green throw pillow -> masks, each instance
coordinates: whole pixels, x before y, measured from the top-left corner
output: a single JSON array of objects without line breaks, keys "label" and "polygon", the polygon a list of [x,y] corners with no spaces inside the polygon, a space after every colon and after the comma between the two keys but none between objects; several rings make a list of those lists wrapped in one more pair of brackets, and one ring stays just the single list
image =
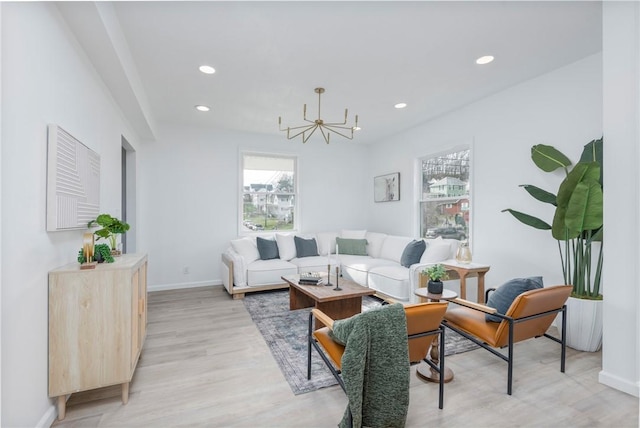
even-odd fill
[{"label": "green throw pillow", "polygon": [[366,247],[367,243],[367,239],[354,239],[336,238],[336,242],[338,246],[338,250],[339,254],[352,255],[361,255],[366,256],[367,252]]}]

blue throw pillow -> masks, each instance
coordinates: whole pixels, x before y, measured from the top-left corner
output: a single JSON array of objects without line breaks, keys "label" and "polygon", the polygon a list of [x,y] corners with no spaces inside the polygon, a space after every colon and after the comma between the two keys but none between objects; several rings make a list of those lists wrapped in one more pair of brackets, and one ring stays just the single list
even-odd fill
[{"label": "blue throw pillow", "polygon": [[426,248],[426,244],[424,240],[412,240],[405,248],[402,254],[401,259],[401,265],[408,268],[408,267],[419,262]]},{"label": "blue throw pillow", "polygon": [[301,257],[318,256],[317,244],[315,238],[307,239],[302,238],[295,235],[294,240],[296,248],[297,257],[299,258]]},{"label": "blue throw pillow", "polygon": [[257,247],[261,260],[266,260],[275,259],[279,258],[279,253],[276,241],[259,237],[257,237],[256,240]]},{"label": "blue throw pillow", "polygon": [[[515,278],[505,283],[490,294],[486,305],[496,309],[498,313],[504,315],[507,311],[517,296],[527,291],[535,289],[543,288],[543,281],[542,277],[531,277],[529,278]],[[487,313],[485,316],[486,321],[493,322],[500,322],[503,320],[496,316]]]}]

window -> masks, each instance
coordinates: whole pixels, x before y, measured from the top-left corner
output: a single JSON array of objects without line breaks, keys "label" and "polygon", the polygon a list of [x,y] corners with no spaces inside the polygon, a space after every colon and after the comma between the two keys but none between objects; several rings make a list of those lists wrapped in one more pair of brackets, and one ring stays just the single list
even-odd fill
[{"label": "window", "polygon": [[253,231],[272,230],[294,230],[297,218],[295,201],[297,193],[296,172],[296,158],[291,156],[249,153],[243,153],[242,158],[242,169],[243,173],[242,184],[242,203],[240,233],[245,233]]},{"label": "window", "polygon": [[470,193],[470,165],[469,161],[470,149],[459,149],[453,151],[420,159],[421,193],[419,206],[420,212],[420,232],[422,237],[433,238],[440,236],[444,238],[465,239],[469,238],[470,201],[469,197]]}]

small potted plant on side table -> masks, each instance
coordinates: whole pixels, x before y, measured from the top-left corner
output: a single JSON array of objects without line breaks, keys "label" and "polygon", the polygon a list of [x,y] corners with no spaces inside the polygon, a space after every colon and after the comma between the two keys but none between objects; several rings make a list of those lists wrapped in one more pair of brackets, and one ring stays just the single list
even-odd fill
[{"label": "small potted plant on side table", "polygon": [[421,274],[428,276],[429,280],[428,282],[427,289],[430,294],[442,294],[443,290],[443,284],[442,280],[448,279],[448,274],[445,268],[442,264],[436,264],[424,269]]}]

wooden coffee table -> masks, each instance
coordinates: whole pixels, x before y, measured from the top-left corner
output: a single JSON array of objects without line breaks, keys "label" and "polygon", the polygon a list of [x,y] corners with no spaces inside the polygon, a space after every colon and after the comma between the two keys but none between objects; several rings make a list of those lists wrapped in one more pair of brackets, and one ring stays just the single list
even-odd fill
[{"label": "wooden coffee table", "polygon": [[[335,277],[331,277],[333,285],[329,286],[321,285],[301,285],[298,283],[299,275],[282,276],[282,279],[289,284],[290,304],[290,310],[300,309],[310,307],[314,307],[322,311],[333,319],[345,319],[361,312],[362,300],[363,296],[375,294],[375,290],[361,286],[352,281],[340,277],[339,284],[341,290],[334,290],[335,286]],[[316,319],[314,329],[318,329],[325,326],[322,322]]]}]

